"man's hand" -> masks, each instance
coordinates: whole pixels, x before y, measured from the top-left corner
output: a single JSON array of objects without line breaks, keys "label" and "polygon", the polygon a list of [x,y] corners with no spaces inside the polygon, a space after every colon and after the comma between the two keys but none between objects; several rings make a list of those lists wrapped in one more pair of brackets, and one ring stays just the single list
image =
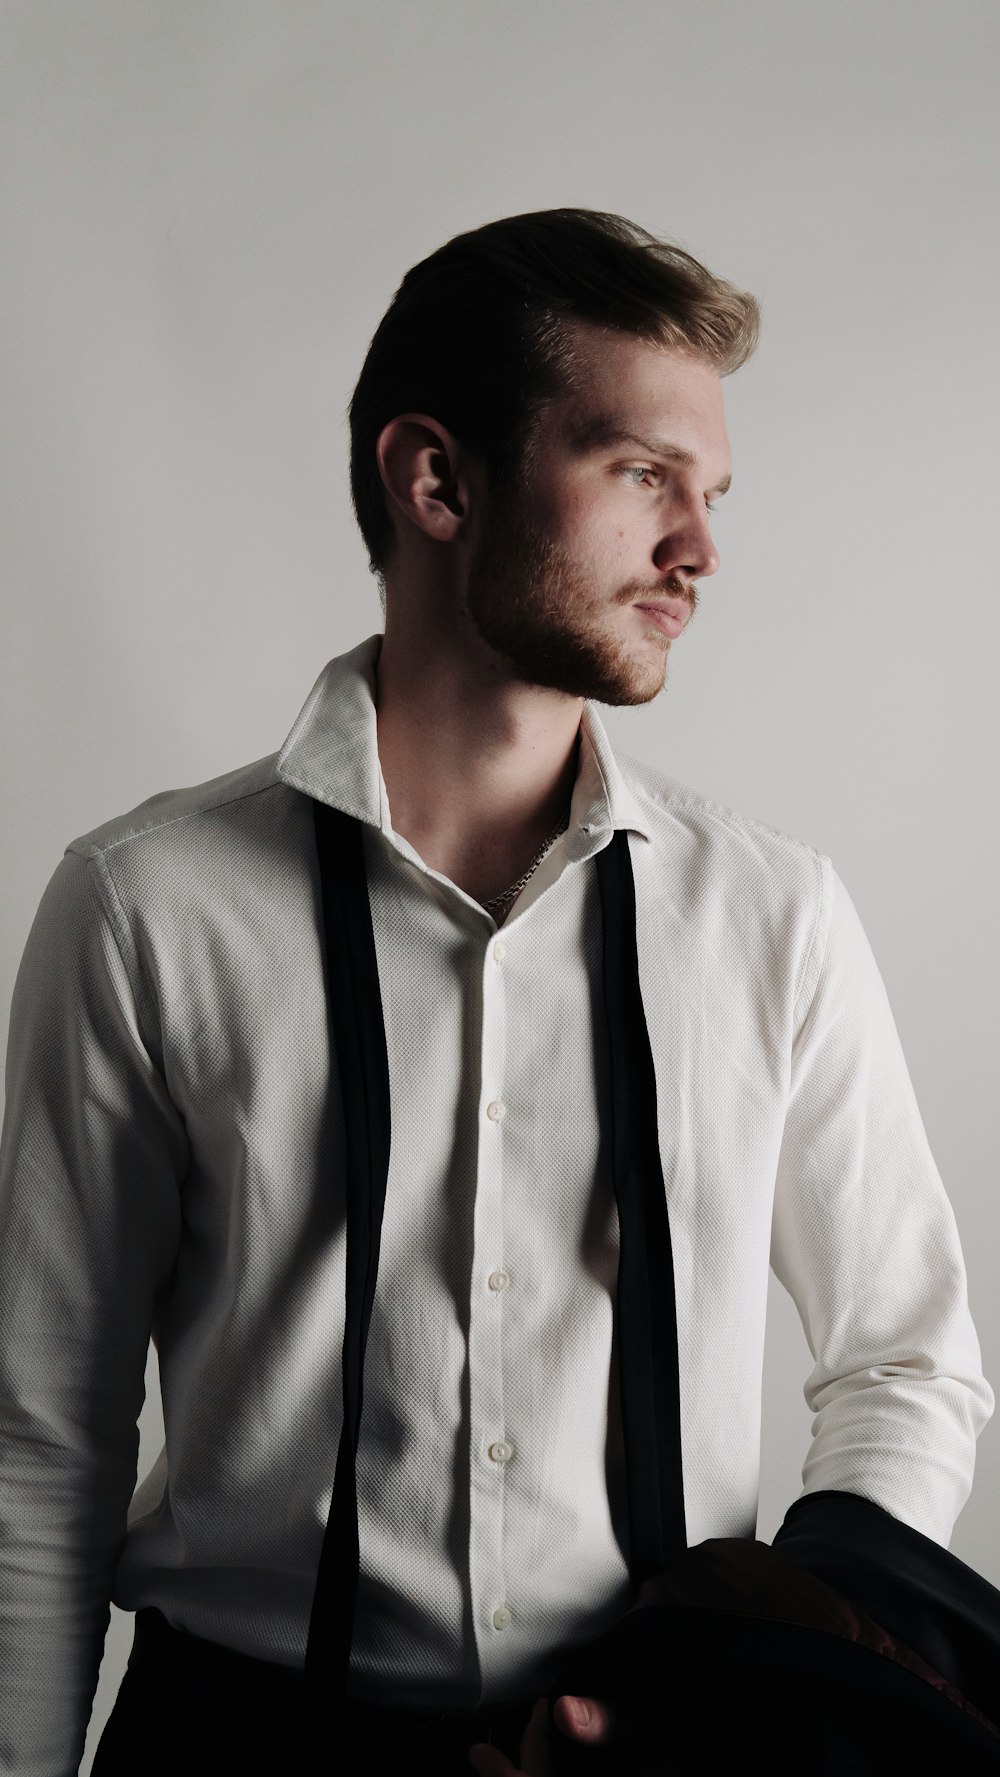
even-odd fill
[{"label": "man's hand", "polygon": [[[547,1698],[537,1700],[521,1743],[519,1768],[515,1768],[507,1757],[497,1749],[479,1742],[470,1749],[470,1762],[481,1777],[551,1777],[552,1770],[548,1747],[551,1731]],[[568,1738],[583,1744],[596,1744],[608,1739],[613,1723],[613,1717],[607,1705],[595,1699],[563,1696],[557,1699],[552,1712],[556,1728]]]}]

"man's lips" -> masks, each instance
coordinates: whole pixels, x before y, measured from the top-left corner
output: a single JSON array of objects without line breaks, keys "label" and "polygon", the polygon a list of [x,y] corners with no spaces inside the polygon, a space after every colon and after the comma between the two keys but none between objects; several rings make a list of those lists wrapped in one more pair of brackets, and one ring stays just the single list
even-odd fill
[{"label": "man's lips", "polygon": [[676,637],[681,633],[689,618],[691,610],[690,602],[680,598],[672,598],[643,601],[637,601],[635,607],[641,611],[659,628],[672,637]]}]

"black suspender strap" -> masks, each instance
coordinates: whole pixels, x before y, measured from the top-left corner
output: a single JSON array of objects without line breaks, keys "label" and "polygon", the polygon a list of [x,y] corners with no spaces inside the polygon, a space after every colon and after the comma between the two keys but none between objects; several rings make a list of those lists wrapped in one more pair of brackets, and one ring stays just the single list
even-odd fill
[{"label": "black suspender strap", "polygon": [[359,1575],[359,1541],[356,1484],[356,1463],[363,1399],[364,1357],[376,1284],[390,1150],[390,1105],[388,1055],[364,858],[362,822],[317,800],[314,809],[325,928],[330,1027],[339,1075],[346,1135],[346,1314],[342,1364],[344,1413],[330,1510],[322,1546],[306,1649],[305,1680],[319,1703],[326,1698],[334,1709],[346,1693]]},{"label": "black suspender strap", "polygon": [[616,829],[611,843],[595,856],[602,908],[604,989],[612,1072],[613,1176],[619,1217],[620,1245],[616,1307],[620,1361],[620,1390],[629,1510],[629,1571],[636,1588],[687,1546],[683,1494],[677,1331],[671,1239],[658,1139],[655,1071],[641,996],[638,967],[635,896],[627,829]]},{"label": "black suspender strap", "polygon": [[[614,1185],[621,1228],[617,1312],[629,1514],[629,1569],[636,1587],[686,1546],[681,1463],[678,1361],[671,1242],[657,1136],[656,1083],[638,976],[634,884],[626,830],[620,828],[596,858],[602,910],[605,998],[612,1063]],[[358,1584],[359,1557],[356,1462],[362,1407],[364,1355],[375,1290],[390,1151],[390,1111],[388,1057],[360,821],[318,800],[313,802],[325,932],[328,1004],[346,1128],[346,1217],[347,1241],[346,1318],[343,1352],[344,1415],[330,1511],[324,1536],[308,1634],[304,1679],[320,1714],[334,1712],[346,1693]]]}]

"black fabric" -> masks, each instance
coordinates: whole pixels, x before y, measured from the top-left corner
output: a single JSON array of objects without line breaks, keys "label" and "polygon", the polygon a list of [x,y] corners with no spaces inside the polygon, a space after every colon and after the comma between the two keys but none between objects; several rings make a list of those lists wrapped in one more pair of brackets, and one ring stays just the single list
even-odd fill
[{"label": "black fabric", "polygon": [[830,1773],[922,1772],[984,1774],[1000,1771],[997,1735],[923,1679],[863,1645],[796,1624],[692,1607],[648,1606],[627,1619],[582,1662],[578,1656],[551,1699],[568,1691],[608,1698],[616,1718],[610,1741],[602,1748],[577,1747],[557,1736],[550,1741],[554,1776],[650,1777],[663,1772],[685,1777],[757,1766],[784,1777]]},{"label": "black fabric", "polygon": [[1000,1593],[957,1557],[864,1498],[828,1490],[797,1500],[771,1546],[748,1539],[710,1539],[669,1562],[623,1619],[587,1647],[566,1649],[549,1702],[568,1692],[607,1700],[617,1717],[612,1738],[601,1751],[552,1740],[554,1773],[693,1773],[725,1768],[751,1751],[773,1772],[997,1772],[1000,1763]]},{"label": "black fabric", "polygon": [[1000,1590],[948,1550],[866,1498],[840,1491],[818,1491],[794,1501],[773,1541],[773,1548],[835,1589],[892,1636],[915,1650],[969,1701],[1000,1725]]}]

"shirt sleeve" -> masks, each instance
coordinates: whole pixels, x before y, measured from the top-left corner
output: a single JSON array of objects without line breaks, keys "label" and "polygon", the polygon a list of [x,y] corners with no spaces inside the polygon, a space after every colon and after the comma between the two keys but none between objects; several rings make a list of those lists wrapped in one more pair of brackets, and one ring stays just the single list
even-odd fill
[{"label": "shirt sleeve", "polygon": [[966,1273],[954,1215],[929,1146],[884,984],[855,906],[828,857],[821,856],[821,896],[814,953],[818,959],[792,1049],[788,1105],[778,1165],[771,1248],[771,1266],[796,1303],[815,1364],[803,1389],[813,1418],[812,1441],[803,1469],[803,1493],[830,1489],[861,1494],[945,1547],[972,1486],[976,1439],[993,1411],[994,1395],[982,1374],[980,1348],[968,1306]]},{"label": "shirt sleeve", "polygon": [[179,1185],[187,1166],[186,1131],[139,1029],[139,962],[104,860],[67,850],[45,888],[22,955],[12,997],[6,1067],[6,1098],[0,1154],[0,1771],[23,1777],[67,1777],[79,1768],[109,1616],[112,1581],[135,1481],[145,1366],[157,1299],[172,1271],[180,1227]]}]

